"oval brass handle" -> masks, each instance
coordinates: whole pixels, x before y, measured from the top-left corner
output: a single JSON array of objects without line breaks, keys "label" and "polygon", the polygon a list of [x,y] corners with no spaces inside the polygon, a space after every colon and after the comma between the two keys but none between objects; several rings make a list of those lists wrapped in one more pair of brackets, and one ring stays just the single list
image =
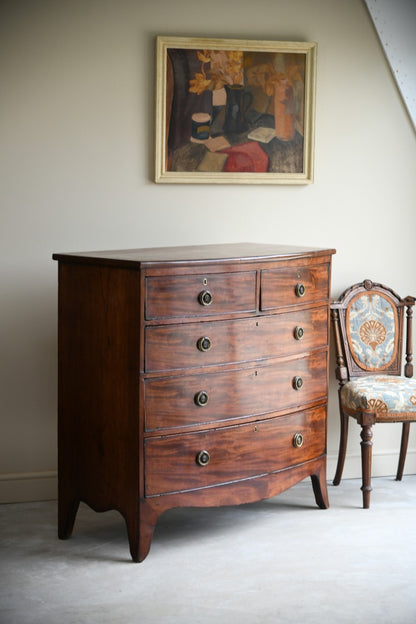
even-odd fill
[{"label": "oval brass handle", "polygon": [[202,407],[206,405],[208,402],[208,396],[207,392],[203,391],[200,391],[195,395],[194,400],[196,404],[197,405]]},{"label": "oval brass handle", "polygon": [[204,306],[210,306],[213,300],[213,297],[211,292],[207,290],[204,290],[199,293],[198,298],[199,303]]},{"label": "oval brass handle", "polygon": [[197,463],[201,466],[205,466],[209,464],[211,457],[210,459],[210,454],[207,450],[202,450],[197,454],[196,459]]},{"label": "oval brass handle", "polygon": [[295,376],[292,381],[293,387],[295,390],[299,390],[301,389],[303,385],[303,381],[302,377],[298,376]]},{"label": "oval brass handle", "polygon": [[205,352],[210,350],[212,345],[211,339],[209,337],[203,336],[198,339],[197,343],[197,347],[201,352]]},{"label": "oval brass handle", "polygon": [[294,332],[294,336],[296,340],[302,340],[302,339],[304,336],[304,329],[300,326],[296,326]]},{"label": "oval brass handle", "polygon": [[295,293],[297,297],[302,297],[304,296],[306,291],[305,286],[301,283],[297,283],[296,287],[295,288]]},{"label": "oval brass handle", "polygon": [[296,448],[300,448],[303,444],[304,441],[303,436],[301,433],[295,433],[293,437],[293,446]]}]

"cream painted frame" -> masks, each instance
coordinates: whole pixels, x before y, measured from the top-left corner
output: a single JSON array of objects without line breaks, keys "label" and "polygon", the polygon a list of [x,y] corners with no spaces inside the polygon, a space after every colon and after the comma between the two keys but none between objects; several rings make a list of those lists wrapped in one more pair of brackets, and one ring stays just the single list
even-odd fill
[{"label": "cream painted frame", "polygon": [[[285,184],[308,184],[313,182],[314,170],[315,106],[317,42],[283,42],[225,39],[188,38],[159,36],[156,40],[155,131],[155,183],[194,183]],[[189,50],[210,50],[298,54],[305,55],[304,91],[302,171],[294,173],[276,172],[235,172],[213,171],[169,171],[166,166],[167,160],[167,56],[169,48]]]}]

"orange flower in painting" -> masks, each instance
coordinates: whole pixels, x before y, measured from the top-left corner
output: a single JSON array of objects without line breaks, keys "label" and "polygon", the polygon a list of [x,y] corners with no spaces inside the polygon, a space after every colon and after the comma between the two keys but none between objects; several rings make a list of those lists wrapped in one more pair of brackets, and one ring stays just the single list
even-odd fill
[{"label": "orange flower in painting", "polygon": [[207,79],[205,73],[196,73],[195,78],[190,80],[189,92],[194,93],[200,95],[208,88],[212,81]]},{"label": "orange flower in painting", "polygon": [[[266,92],[267,86],[272,78],[276,73],[276,71],[271,63],[263,63],[261,64],[257,64],[253,66],[249,69],[247,73],[248,77],[248,82],[250,86],[260,87]],[[267,94],[272,96],[272,92]]]},{"label": "orange flower in painting", "polygon": [[200,95],[208,88],[211,83],[211,80],[207,78],[206,72],[204,66],[210,62],[210,55],[208,49],[203,51],[197,51],[197,58],[202,62],[201,69],[201,73],[196,73],[194,79],[189,80],[189,92],[194,93]]},{"label": "orange flower in painting", "polygon": [[302,77],[297,60],[289,55],[289,58],[285,66],[284,72],[277,70],[272,63],[257,64],[248,70],[248,83],[252,86],[260,86],[268,96],[273,96],[275,93],[275,89],[281,85],[285,88],[288,86],[293,86],[295,82],[302,81]]},{"label": "orange flower in painting", "polygon": [[204,64],[209,63],[211,59],[210,56],[210,54],[208,50],[203,50],[205,51],[197,51],[197,56],[200,61]]},{"label": "orange flower in painting", "polygon": [[227,51],[227,56],[230,62],[236,63],[241,65],[243,58],[243,52],[241,51]]},{"label": "orange flower in painting", "polygon": [[243,84],[244,77],[243,68],[243,51],[238,51],[205,50],[201,51],[197,51],[197,57],[201,64],[201,71],[196,73],[193,79],[189,80],[189,92],[194,93],[201,94],[206,90],[217,90],[227,85],[239,85]]}]

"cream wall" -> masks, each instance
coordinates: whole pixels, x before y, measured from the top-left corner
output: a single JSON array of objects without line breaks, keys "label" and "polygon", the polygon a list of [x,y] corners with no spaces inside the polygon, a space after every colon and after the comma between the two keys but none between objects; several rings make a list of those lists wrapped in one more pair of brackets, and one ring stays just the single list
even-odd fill
[{"label": "cream wall", "polygon": [[[402,295],[416,292],[414,236],[416,229],[416,137],[362,0],[210,0],[209,4],[185,0],[3,0],[0,11],[1,261],[1,369],[0,497],[4,501],[54,497],[56,489],[56,265],[51,259],[52,252],[113,248],[246,241],[271,242],[337,248],[333,269],[333,296],[337,296],[347,285],[367,277],[390,284]],[[315,169],[315,184],[308,186],[154,185],[153,176],[154,69],[154,39],[157,34],[253,39],[318,41],[318,58]],[[374,474],[394,474],[400,434],[398,426],[375,428]],[[331,369],[328,449],[330,478],[333,474],[338,440],[336,386]],[[359,476],[359,428],[353,424],[345,476]],[[412,432],[406,472],[416,472],[416,430]]]}]

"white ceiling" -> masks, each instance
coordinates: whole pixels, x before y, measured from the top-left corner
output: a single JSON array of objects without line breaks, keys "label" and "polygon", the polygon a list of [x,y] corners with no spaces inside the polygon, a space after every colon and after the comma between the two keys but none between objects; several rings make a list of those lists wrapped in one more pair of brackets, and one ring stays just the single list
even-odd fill
[{"label": "white ceiling", "polygon": [[416,130],[416,0],[364,0],[368,8],[395,79]]}]

